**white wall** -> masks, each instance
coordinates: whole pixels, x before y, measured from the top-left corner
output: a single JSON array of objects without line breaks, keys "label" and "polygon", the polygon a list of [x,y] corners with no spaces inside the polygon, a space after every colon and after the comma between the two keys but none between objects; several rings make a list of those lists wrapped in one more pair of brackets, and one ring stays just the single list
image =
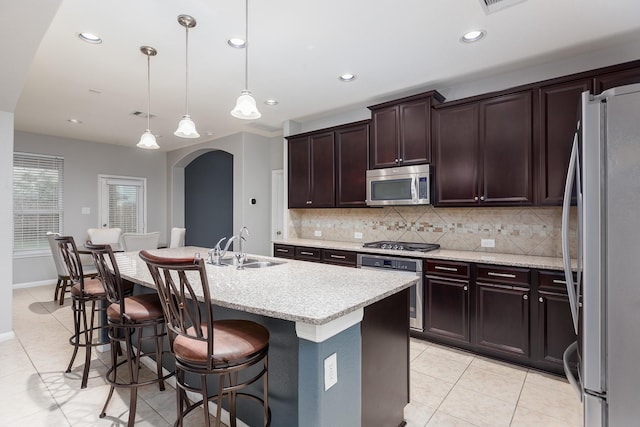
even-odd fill
[{"label": "white wall", "polygon": [[0,286],[0,342],[5,334],[11,334],[12,326],[12,288],[13,272],[11,263],[13,248],[13,193],[12,189],[13,149],[14,130],[13,125],[14,115],[8,112],[0,111],[0,230],[0,268],[2,272]]},{"label": "white wall", "polygon": [[[83,243],[87,238],[87,229],[99,226],[98,174],[104,174],[147,178],[147,231],[161,231],[161,242],[168,242],[166,211],[166,153],[158,151],[137,149],[132,141],[132,148],[22,132],[15,132],[15,151],[64,156],[65,179],[64,198],[64,233],[75,237],[77,243]],[[51,256],[47,255],[33,258],[14,258],[14,284],[25,284],[55,279],[57,275]],[[90,208],[90,214],[85,215],[80,212],[83,207]]]},{"label": "white wall", "polygon": [[[281,168],[282,164],[274,158],[282,156],[281,146],[271,139],[252,134],[240,133],[192,146],[187,147],[167,153],[168,204],[167,208],[169,225],[179,226],[184,225],[184,168],[194,159],[207,151],[220,150],[233,154],[233,211],[233,229],[236,234],[242,226],[247,226],[251,233],[244,247],[246,252],[264,255],[269,255],[271,251],[270,228],[271,203],[270,184],[272,167]],[[257,204],[251,205],[251,198],[256,198]]]}]

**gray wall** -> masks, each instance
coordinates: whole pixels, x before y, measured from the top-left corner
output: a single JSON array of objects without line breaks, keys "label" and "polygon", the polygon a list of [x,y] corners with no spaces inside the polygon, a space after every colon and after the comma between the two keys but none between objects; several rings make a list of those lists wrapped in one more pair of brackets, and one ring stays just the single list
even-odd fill
[{"label": "gray wall", "polygon": [[233,233],[233,156],[226,152],[217,150],[204,153],[192,161],[185,169],[185,193],[184,197],[185,221],[186,232],[185,245],[192,246],[213,247],[217,241],[224,237],[230,237]]},{"label": "gray wall", "polygon": [[[281,168],[281,164],[275,159],[282,154],[281,146],[275,140],[252,134],[240,133],[172,151],[167,154],[167,164],[168,200],[167,209],[168,223],[174,226],[181,226],[185,223],[184,202],[184,169],[192,160],[209,151],[221,150],[233,155],[233,232],[237,233],[242,226],[247,226],[250,231],[250,235],[244,247],[245,252],[261,255],[270,255],[271,251],[270,229],[271,225],[271,177],[272,163]],[[256,198],[256,204],[251,203],[252,198]]]},{"label": "gray wall", "polygon": [[[64,156],[65,179],[64,198],[64,233],[74,236],[77,242],[84,242],[87,238],[87,229],[99,226],[98,175],[101,174],[147,178],[147,231],[161,231],[160,242],[167,242],[168,226],[166,216],[166,153],[157,151],[141,150],[135,147],[135,141],[131,147],[118,146],[22,132],[15,132],[14,151]],[[57,276],[53,262],[50,255],[25,258],[14,258],[13,264],[14,272],[13,284],[24,284],[54,280]],[[90,214],[85,215],[80,212],[83,207],[90,207]]]}]

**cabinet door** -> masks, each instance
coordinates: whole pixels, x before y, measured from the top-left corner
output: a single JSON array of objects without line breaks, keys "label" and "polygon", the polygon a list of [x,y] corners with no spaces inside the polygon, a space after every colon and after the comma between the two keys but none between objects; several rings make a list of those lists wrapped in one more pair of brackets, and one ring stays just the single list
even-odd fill
[{"label": "cabinet door", "polygon": [[433,110],[433,126],[434,164],[435,206],[451,206],[472,205],[476,204],[475,198],[478,190],[478,103],[472,103]]},{"label": "cabinet door", "polygon": [[368,165],[368,148],[369,126],[365,124],[360,126],[337,130],[335,133],[336,143],[336,207],[366,206],[366,172]]},{"label": "cabinet door", "polygon": [[595,93],[598,94],[605,90],[615,87],[627,85],[636,83],[640,83],[640,68],[629,69],[601,75],[595,78]]},{"label": "cabinet door", "polygon": [[481,283],[476,283],[476,326],[475,343],[478,348],[511,356],[528,359],[530,354],[529,314],[530,310],[529,289],[504,285]]},{"label": "cabinet door", "polygon": [[292,139],[288,141],[288,204],[289,208],[296,208],[309,207],[310,197],[310,149],[308,137],[301,137]]},{"label": "cabinet door", "polygon": [[545,205],[558,205],[562,204],[564,189],[572,144],[580,114],[581,96],[582,92],[592,89],[592,79],[579,80],[540,88],[540,146],[538,187],[539,191],[539,203]]},{"label": "cabinet door", "polygon": [[372,135],[370,147],[370,168],[377,168],[392,167],[398,165],[399,141],[399,123],[398,110],[397,106],[394,106],[372,111]]},{"label": "cabinet door", "polygon": [[562,293],[540,290],[538,293],[538,310],[537,341],[538,352],[536,359],[556,366],[558,372],[562,372],[563,356],[563,352],[570,344],[576,340],[576,336],[574,332],[569,300],[567,295]]},{"label": "cabinet door", "polygon": [[423,164],[431,162],[431,135],[430,122],[431,98],[402,104],[399,105],[400,126],[399,139],[400,137],[399,150],[399,163],[403,165]]},{"label": "cabinet door", "polygon": [[311,172],[310,191],[311,195],[309,207],[333,207],[335,204],[335,183],[334,160],[334,136],[333,131],[321,134],[309,136],[311,151]]},{"label": "cabinet door", "polygon": [[425,284],[425,321],[424,334],[469,343],[470,339],[469,324],[469,285],[468,281],[447,279],[427,276]]},{"label": "cabinet door", "polygon": [[532,175],[533,157],[532,130],[532,96],[531,91],[502,96],[481,101],[479,106],[480,118],[480,139],[482,158],[481,164],[482,188],[479,199],[486,204],[495,204],[500,205],[509,204],[528,205],[533,203]]}]

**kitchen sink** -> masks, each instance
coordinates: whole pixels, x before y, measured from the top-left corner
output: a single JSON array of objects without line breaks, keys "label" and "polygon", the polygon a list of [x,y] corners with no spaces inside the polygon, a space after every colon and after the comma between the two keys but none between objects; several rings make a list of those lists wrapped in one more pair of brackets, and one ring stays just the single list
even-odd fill
[{"label": "kitchen sink", "polygon": [[245,262],[242,267],[243,268],[262,268],[279,265],[283,263],[278,262],[268,261],[256,261],[254,262],[248,262],[250,263]]}]

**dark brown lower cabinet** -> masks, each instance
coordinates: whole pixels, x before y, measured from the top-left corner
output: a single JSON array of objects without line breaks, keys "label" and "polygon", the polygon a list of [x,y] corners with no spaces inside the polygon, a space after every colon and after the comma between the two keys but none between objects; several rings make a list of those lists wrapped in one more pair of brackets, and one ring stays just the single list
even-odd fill
[{"label": "dark brown lower cabinet", "polygon": [[494,352],[525,359],[529,359],[530,353],[530,313],[529,288],[497,284],[476,283],[476,330],[475,345],[479,348],[490,352]]},{"label": "dark brown lower cabinet", "polygon": [[433,338],[451,340],[464,344],[470,344],[470,283],[469,279],[470,265],[465,263],[429,260],[426,263],[424,325],[424,335]]},{"label": "dark brown lower cabinet", "polygon": [[565,287],[564,274],[557,272],[544,272],[539,272],[538,287],[537,308],[536,349],[533,359],[534,364],[539,368],[555,372],[559,374],[563,374],[562,359],[564,350],[575,340],[576,336],[572,319],[569,300]]}]

